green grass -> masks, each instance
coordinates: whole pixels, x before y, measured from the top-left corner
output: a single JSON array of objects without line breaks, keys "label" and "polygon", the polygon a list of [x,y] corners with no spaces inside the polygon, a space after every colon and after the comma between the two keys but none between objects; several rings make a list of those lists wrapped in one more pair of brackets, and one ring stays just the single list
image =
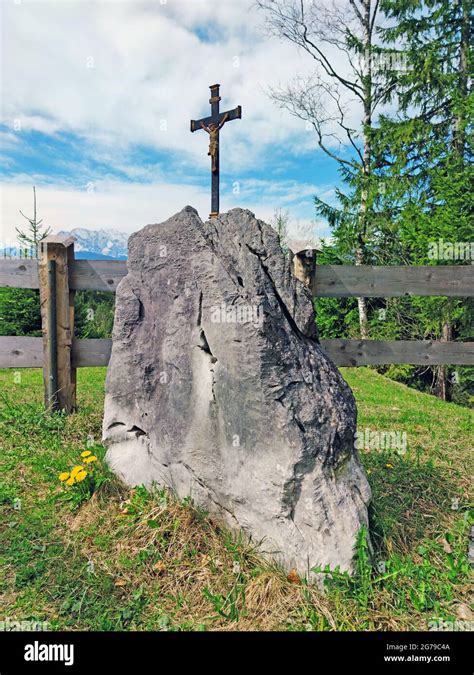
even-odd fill
[{"label": "green grass", "polygon": [[[78,373],[79,412],[74,416],[49,415],[42,408],[41,371],[27,370],[20,373],[0,370],[0,619],[48,621],[51,629],[75,630],[426,630],[431,619],[472,620],[467,552],[469,524],[469,478],[472,474],[472,412],[410,389],[367,369],[343,370],[358,402],[359,429],[406,431],[408,440],[407,452],[360,450],[373,491],[370,528],[375,551],[370,555],[361,536],[357,552],[357,574],[352,578],[334,571],[327,573],[326,591],[285,577],[281,570],[263,561],[240,536],[227,532],[187,501],[179,502],[164,490],[126,489],[106,470],[100,440],[105,369],[81,369]],[[91,449],[98,457],[94,481],[67,488],[58,482],[58,474],[77,463],[84,449]]]}]

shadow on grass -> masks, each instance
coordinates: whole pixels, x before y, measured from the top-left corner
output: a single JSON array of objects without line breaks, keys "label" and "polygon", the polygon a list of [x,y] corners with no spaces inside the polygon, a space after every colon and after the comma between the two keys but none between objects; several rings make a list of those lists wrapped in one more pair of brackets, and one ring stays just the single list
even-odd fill
[{"label": "shadow on grass", "polygon": [[404,458],[389,452],[369,452],[362,455],[363,462],[368,472],[373,496],[370,512],[371,532],[376,551],[380,553],[390,554],[394,549],[403,554],[411,554],[423,539],[437,537],[450,527],[456,508],[456,498],[460,499],[459,487],[454,479],[446,475],[446,471],[434,465],[431,461],[421,463],[416,459]]}]

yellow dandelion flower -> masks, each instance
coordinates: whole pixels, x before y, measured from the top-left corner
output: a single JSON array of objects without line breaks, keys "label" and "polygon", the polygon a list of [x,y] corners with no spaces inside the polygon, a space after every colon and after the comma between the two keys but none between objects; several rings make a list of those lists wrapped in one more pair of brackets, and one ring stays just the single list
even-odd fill
[{"label": "yellow dandelion flower", "polygon": [[74,477],[70,477],[67,481],[66,479],[66,485],[71,486],[74,484],[75,480],[75,478]]},{"label": "yellow dandelion flower", "polygon": [[88,464],[92,462],[93,462],[97,461],[97,457],[93,455],[91,456],[90,456],[85,459],[85,463]]},{"label": "yellow dandelion flower", "polygon": [[81,471],[83,471],[84,467],[81,465],[77,465],[72,469],[70,474],[71,476],[71,477],[75,478],[77,474]]},{"label": "yellow dandelion flower", "polygon": [[84,480],[85,479],[87,475],[87,471],[83,470],[78,473],[77,474],[75,478],[76,482],[80,482]]},{"label": "yellow dandelion flower", "polygon": [[369,476],[372,472],[372,470],[370,469],[369,470],[368,468],[367,473]]},{"label": "yellow dandelion flower", "polygon": [[384,466],[389,469],[393,469],[394,468],[393,464],[389,463],[388,463]]},{"label": "yellow dandelion flower", "polygon": [[81,452],[81,457],[85,458],[90,456],[92,453],[92,452],[88,450]]},{"label": "yellow dandelion flower", "polygon": [[69,472],[63,472],[59,474],[58,479],[62,482],[66,481],[70,476]]}]

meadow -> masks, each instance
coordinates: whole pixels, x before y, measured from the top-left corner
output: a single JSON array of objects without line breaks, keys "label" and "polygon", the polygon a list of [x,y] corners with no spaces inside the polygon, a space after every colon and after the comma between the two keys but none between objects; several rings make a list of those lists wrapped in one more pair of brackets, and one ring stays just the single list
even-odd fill
[{"label": "meadow", "polygon": [[[105,368],[85,368],[78,371],[78,412],[70,416],[46,412],[42,405],[41,370],[0,370],[0,615],[12,621],[46,621],[50,630],[146,631],[255,630],[321,631],[380,630],[430,630],[445,621],[464,629],[474,618],[469,602],[471,570],[467,554],[472,515],[469,492],[472,469],[472,410],[434,398],[388,379],[370,369],[341,369],[355,394],[359,410],[358,429],[406,431],[407,452],[362,448],[360,452],[374,494],[370,513],[373,553],[369,552],[362,532],[356,552],[356,573],[352,578],[335,570],[325,572],[325,592],[267,562],[242,537],[224,529],[188,500],[179,501],[165,489],[129,489],[109,472],[103,460],[105,450],[100,444]],[[84,465],[83,451],[98,460],[86,465],[87,478],[69,487],[57,477],[77,465]]]}]

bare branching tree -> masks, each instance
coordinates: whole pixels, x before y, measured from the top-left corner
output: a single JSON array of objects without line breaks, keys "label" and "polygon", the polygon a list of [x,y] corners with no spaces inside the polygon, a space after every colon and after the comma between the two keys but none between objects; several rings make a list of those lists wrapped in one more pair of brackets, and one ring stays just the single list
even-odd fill
[{"label": "bare branching tree", "polygon": [[[293,82],[281,88],[271,90],[270,95],[277,104],[308,124],[316,133],[318,146],[352,177],[356,177],[360,196],[354,250],[356,264],[361,265],[365,259],[365,247],[371,224],[369,188],[373,160],[371,138],[374,113],[378,106],[390,100],[396,82],[395,73],[391,77],[392,61],[383,58],[386,50],[376,43],[380,0],[257,0],[258,7],[265,12],[265,25],[269,35],[287,40],[303,50],[314,61],[314,72],[308,79],[296,76]],[[365,298],[358,298],[360,330],[362,338],[368,338],[367,304]]]}]

